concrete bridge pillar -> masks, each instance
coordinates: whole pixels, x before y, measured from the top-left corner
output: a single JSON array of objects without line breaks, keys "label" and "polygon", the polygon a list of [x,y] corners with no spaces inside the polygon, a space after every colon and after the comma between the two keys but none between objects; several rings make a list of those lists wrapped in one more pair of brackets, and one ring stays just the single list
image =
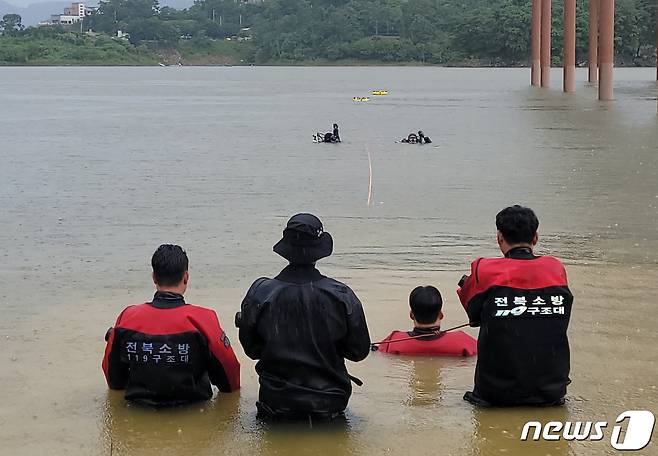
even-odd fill
[{"label": "concrete bridge pillar", "polygon": [[541,54],[540,58],[541,70],[541,87],[550,87],[551,52],[551,31],[552,27],[551,18],[551,0],[541,0]]},{"label": "concrete bridge pillar", "polygon": [[564,31],[563,54],[563,92],[575,92],[575,62],[576,58],[575,54],[576,50],[576,0],[564,0]]},{"label": "concrete bridge pillar", "polygon": [[599,21],[599,51],[600,55],[599,78],[599,100],[613,100],[613,79],[614,57],[614,12],[615,4],[614,0],[600,0]]},{"label": "concrete bridge pillar", "polygon": [[541,67],[540,63],[541,47],[541,6],[542,0],[532,0],[531,32],[531,55],[530,59],[531,69],[531,84],[538,87],[541,83]]},{"label": "concrete bridge pillar", "polygon": [[598,80],[598,45],[599,23],[599,0],[589,0],[589,33],[588,56],[588,81],[595,84]]}]

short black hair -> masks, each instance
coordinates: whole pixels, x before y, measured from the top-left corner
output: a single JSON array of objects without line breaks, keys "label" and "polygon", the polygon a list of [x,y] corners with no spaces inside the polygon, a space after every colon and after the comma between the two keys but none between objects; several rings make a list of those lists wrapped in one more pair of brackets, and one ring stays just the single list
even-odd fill
[{"label": "short black hair", "polygon": [[514,205],[506,208],[499,212],[496,217],[496,227],[506,241],[511,244],[524,243],[532,243],[534,237],[539,227],[539,222],[537,217],[532,209],[518,205]]},{"label": "short black hair", "polygon": [[423,324],[430,324],[436,321],[442,309],[442,297],[438,289],[433,286],[419,286],[412,291],[409,298],[410,307],[417,322]]},{"label": "short black hair", "polygon": [[188,269],[189,261],[186,253],[179,245],[164,244],[159,246],[152,256],[151,264],[153,269],[154,279],[157,284],[163,286],[173,286],[179,284],[183,279],[184,274]]}]

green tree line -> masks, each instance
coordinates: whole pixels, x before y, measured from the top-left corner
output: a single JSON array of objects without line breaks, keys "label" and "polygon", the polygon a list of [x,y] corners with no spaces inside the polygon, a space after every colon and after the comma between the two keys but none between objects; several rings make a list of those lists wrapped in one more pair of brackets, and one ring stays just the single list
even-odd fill
[{"label": "green tree line", "polygon": [[[83,29],[114,36],[120,31],[128,33],[132,46],[143,45],[190,49],[211,53],[220,48],[213,43],[227,39],[249,40],[242,55],[246,63],[287,63],[321,61],[419,62],[436,64],[523,65],[527,63],[530,43],[529,30],[532,0],[264,0],[261,4],[244,3],[239,0],[198,0],[190,8],[181,11],[159,5],[157,0],[102,0],[96,13],[84,19]],[[616,0],[616,26],[615,41],[617,63],[627,65],[647,65],[655,62],[656,0]],[[583,63],[587,57],[588,1],[578,0],[577,5],[577,59]],[[560,64],[562,48],[563,1],[553,0],[553,63]],[[23,29],[14,16],[1,29],[6,36],[32,36],[34,29]]]}]

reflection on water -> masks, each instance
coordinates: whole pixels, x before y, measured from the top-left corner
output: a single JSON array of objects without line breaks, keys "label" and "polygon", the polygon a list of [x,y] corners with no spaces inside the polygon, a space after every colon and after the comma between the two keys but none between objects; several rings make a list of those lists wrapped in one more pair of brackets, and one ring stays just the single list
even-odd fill
[{"label": "reflection on water", "polygon": [[543,409],[522,408],[506,409],[474,409],[473,416],[474,431],[473,436],[473,456],[487,456],[504,454],[519,455],[562,456],[572,455],[569,443],[562,440],[558,441],[533,440],[523,441],[519,438],[525,423],[529,421],[539,421],[545,424],[550,421],[563,422],[570,419],[568,411],[565,407],[552,407]]},{"label": "reflection on water", "polygon": [[259,436],[259,454],[264,455],[306,455],[313,456],[318,454],[337,455],[353,454],[355,447],[354,443],[350,437],[350,427],[349,422],[339,422],[337,423],[316,423],[311,427],[307,423],[296,425],[279,424],[275,425],[266,425]]},{"label": "reflection on water", "polygon": [[[472,236],[442,232],[430,235],[422,235],[406,244],[384,243],[385,244],[356,246],[352,250],[334,255],[337,260],[351,269],[367,269],[375,266],[382,269],[417,271],[437,270],[441,271],[464,270],[464,258],[468,258],[475,251],[490,251],[490,255],[497,255],[492,242],[493,235]],[[562,259],[568,264],[583,264],[602,263],[604,259],[609,263],[619,262],[619,259],[606,259],[606,250],[600,245],[623,242],[620,236],[609,233],[565,233],[553,232],[542,236],[539,251],[548,252],[563,252]],[[646,255],[652,255],[651,251]]]},{"label": "reflection on water", "polygon": [[335,423],[313,422],[273,424],[260,422],[251,411],[239,416],[239,394],[221,394],[210,401],[177,408],[158,408],[141,406],[125,402],[122,392],[108,391],[103,407],[101,442],[104,455],[170,455],[193,454],[286,454],[290,451],[302,455],[316,454],[319,446],[327,454],[350,454],[352,450],[349,436],[350,426],[349,418]]},{"label": "reflection on water", "polygon": [[409,386],[410,394],[404,405],[415,407],[424,407],[435,406],[441,403],[443,387],[441,383],[441,376],[442,360],[439,358],[417,357],[416,358],[410,357],[407,361],[410,366]]},{"label": "reflection on water", "polygon": [[137,454],[141,455],[182,454],[192,451],[205,453],[224,447],[226,441],[230,439],[239,420],[238,408],[239,394],[221,394],[211,401],[182,407],[170,408],[157,408],[141,406],[125,402],[122,391],[108,391],[106,400],[103,406],[103,421],[102,444],[106,454],[122,455]]}]

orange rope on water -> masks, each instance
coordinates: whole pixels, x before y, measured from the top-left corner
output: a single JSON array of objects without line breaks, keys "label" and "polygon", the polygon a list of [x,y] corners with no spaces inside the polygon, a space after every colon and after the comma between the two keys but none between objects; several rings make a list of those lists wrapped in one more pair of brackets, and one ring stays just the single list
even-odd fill
[{"label": "orange rope on water", "polygon": [[372,177],[372,159],[370,151],[367,145],[366,148],[368,157],[369,167],[369,175],[368,194],[367,205],[369,208],[372,204],[372,186],[373,182]]}]

